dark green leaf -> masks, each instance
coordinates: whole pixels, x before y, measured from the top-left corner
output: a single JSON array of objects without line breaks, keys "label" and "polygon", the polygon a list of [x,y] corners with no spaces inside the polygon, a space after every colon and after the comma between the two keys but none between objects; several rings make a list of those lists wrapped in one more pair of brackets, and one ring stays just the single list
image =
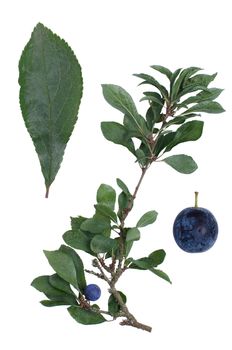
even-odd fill
[{"label": "dark green leaf", "polygon": [[144,97],[139,101],[143,101],[146,100],[154,102],[158,104],[163,107],[164,103],[164,99],[160,96],[161,95],[155,92],[144,92],[142,93],[146,96]]},{"label": "dark green leaf", "polygon": [[162,271],[154,268],[151,268],[150,271],[157,275],[159,277],[165,280],[170,283],[172,283],[168,275]]},{"label": "dark green leaf", "polygon": [[199,115],[201,114],[191,113],[187,113],[187,111],[185,115],[185,113],[181,114],[170,120],[165,125],[166,128],[170,126],[171,125],[178,125],[183,124],[186,120],[192,118],[201,116]]},{"label": "dark green leaf", "polygon": [[69,315],[70,314],[78,323],[86,325],[99,324],[106,321],[106,319],[99,313],[94,311],[88,310],[81,308],[78,306],[72,306],[68,308]]},{"label": "dark green leaf", "polygon": [[47,190],[47,197],[49,188],[54,180],[59,169],[62,161],[66,145],[71,135],[76,122],[82,93],[83,84],[82,79],[81,68],[73,52],[66,42],[39,23],[35,28],[28,43],[23,51],[19,64],[20,104],[25,124],[34,144],[39,159]]},{"label": "dark green leaf", "polygon": [[187,79],[192,75],[198,71],[202,69],[201,68],[195,67],[190,67],[183,70],[182,70],[172,87],[171,100],[174,101],[175,101],[177,97],[182,90],[182,87],[186,79]]},{"label": "dark green leaf", "polygon": [[107,206],[114,210],[115,203],[116,199],[116,193],[114,189],[109,185],[105,184],[101,184],[98,189],[97,192],[97,203],[106,205]]},{"label": "dark green leaf", "polygon": [[118,197],[118,204],[119,208],[118,213],[118,217],[121,218],[125,209],[126,209],[129,203],[129,199],[130,200],[127,195],[123,192],[121,192]]},{"label": "dark green leaf", "polygon": [[155,222],[158,214],[157,212],[153,210],[154,211],[150,211],[146,213],[141,217],[137,223],[136,227],[143,227],[151,224]]},{"label": "dark green leaf", "polygon": [[142,125],[140,125],[140,119],[141,119],[138,114],[135,104],[132,98],[128,92],[121,87],[116,85],[110,84],[104,84],[102,85],[103,91],[103,95],[106,101],[113,107],[117,109],[123,113],[123,114],[128,116],[136,125],[138,130],[140,130],[141,134],[143,134]]},{"label": "dark green leaf", "polygon": [[126,236],[126,241],[135,241],[140,239],[140,230],[139,232],[138,228],[134,227],[135,228],[131,228],[127,231]]},{"label": "dark green leaf", "polygon": [[171,79],[173,75],[173,74],[168,68],[158,65],[152,65],[151,68],[152,68],[167,76],[167,77],[170,81]]},{"label": "dark green leaf", "polygon": [[91,245],[90,243],[91,249],[92,251],[98,254],[99,253],[103,253],[110,252],[117,247],[117,242],[113,239],[109,238],[99,234],[100,235],[95,235],[93,239],[91,241]]},{"label": "dark green leaf", "polygon": [[215,88],[210,88],[206,90],[199,93],[198,94],[197,96],[200,98],[200,101],[209,100],[213,100],[215,99],[222,93],[223,89]]},{"label": "dark green leaf", "polygon": [[146,136],[149,132],[148,128],[147,130],[146,120],[140,115],[138,115],[137,120],[139,122],[140,128],[138,128],[137,122],[129,116],[127,115],[125,115],[123,121],[123,123],[125,127],[128,131],[130,136],[133,137],[142,138]]},{"label": "dark green leaf", "polygon": [[62,291],[73,296],[75,296],[75,295],[71,289],[69,283],[63,279],[57,274],[52,274],[54,275],[49,276],[49,281],[50,285],[57,289]]},{"label": "dark green leaf", "polygon": [[105,216],[114,222],[117,223],[117,216],[112,209],[108,206],[104,204],[96,204],[98,205],[94,205],[94,206],[96,210],[96,212],[97,212],[103,215],[104,216]]},{"label": "dark green leaf", "polygon": [[198,167],[196,163],[193,159],[192,157],[182,154],[178,154],[180,155],[173,155],[162,160],[166,163],[179,172],[185,174],[189,174],[194,172]]},{"label": "dark green leaf", "polygon": [[155,267],[159,265],[164,261],[166,254],[164,250],[162,249],[158,249],[160,250],[157,250],[151,253],[148,257],[152,260],[153,266],[154,267]]},{"label": "dark green leaf", "polygon": [[200,102],[189,108],[185,113],[199,112],[214,113],[221,113],[225,111],[221,105],[217,102],[213,101],[203,101],[205,102]]},{"label": "dark green leaf", "polygon": [[211,81],[212,82],[214,80],[217,74],[218,73],[216,73],[212,75],[204,74],[198,74],[187,80],[185,82],[184,86],[187,87],[189,85],[201,85],[207,87]]},{"label": "dark green leaf", "polygon": [[77,305],[76,298],[73,292],[71,295],[70,290],[67,294],[66,292],[56,288],[52,285],[51,285],[49,280],[51,276],[40,276],[38,277],[32,281],[31,285],[39,291],[45,294],[48,298],[52,300],[52,301],[61,302],[65,305]]},{"label": "dark green leaf", "polygon": [[157,104],[152,103],[148,110],[147,109],[146,117],[148,128],[152,131],[154,127],[155,123],[159,123],[163,121],[163,116],[161,112],[163,107]]},{"label": "dark green leaf", "polygon": [[[113,316],[117,316],[117,315],[121,309],[121,308],[117,301],[113,295],[114,294],[111,294],[108,300],[108,309],[109,313]],[[125,294],[124,294],[120,291],[118,291],[124,304],[126,304],[127,299]]]},{"label": "dark green leaf", "polygon": [[193,84],[188,86],[187,86],[179,92],[178,96],[178,100],[183,96],[190,93],[201,90],[206,91],[207,89],[206,87],[202,85]]},{"label": "dark green leaf", "polygon": [[71,217],[71,224],[72,230],[76,230],[80,229],[81,224],[87,219],[87,218],[80,216],[76,217]]},{"label": "dark green leaf", "polygon": [[155,147],[155,155],[158,156],[162,150],[166,147],[172,142],[174,138],[176,133],[175,132],[171,132],[164,135],[165,134],[160,134],[159,138],[158,139],[157,143]]},{"label": "dark green leaf", "polygon": [[74,263],[72,258],[68,255],[58,250],[54,251],[44,251],[45,256],[47,257],[48,261],[51,266],[60,277],[71,284],[78,289],[79,289],[79,287],[77,281],[76,271]]},{"label": "dark green leaf", "polygon": [[91,250],[90,245],[91,240],[93,237],[95,235],[89,232],[84,232],[79,229],[75,230],[71,230],[64,233],[63,238],[64,242],[68,245],[76,249],[82,250],[94,256],[97,255]]},{"label": "dark green leaf", "polygon": [[172,92],[172,88],[175,81],[182,69],[183,68],[180,68],[178,69],[173,73],[170,81],[170,86]]},{"label": "dark green leaf", "polygon": [[110,224],[110,220],[104,216],[98,213],[96,213],[93,217],[93,218],[88,219],[81,224],[81,230],[93,233],[94,234],[102,233],[106,231],[110,230],[111,226]]},{"label": "dark green leaf", "polygon": [[[75,267],[77,284],[78,288],[82,293],[86,286],[86,284],[83,262],[82,261],[78,254],[71,248],[67,246],[63,245],[61,245],[59,249],[60,252],[67,254],[73,261]],[[57,271],[56,272],[59,274]]]},{"label": "dark green leaf", "polygon": [[122,125],[118,123],[114,122],[102,122],[101,125],[101,129],[104,136],[107,140],[113,142],[113,143],[121,145],[127,148],[130,152],[134,154],[135,152],[134,144],[131,138],[131,136],[128,130]]},{"label": "dark green leaf", "polygon": [[121,179],[117,178],[116,180],[117,184],[125,194],[129,197],[131,196],[131,195],[127,186]]},{"label": "dark green leaf", "polygon": [[44,306],[49,307],[61,306],[68,305],[77,305],[77,303],[73,304],[68,303],[64,301],[60,301],[48,300],[43,300],[39,302]]},{"label": "dark green leaf", "polygon": [[200,138],[202,134],[203,126],[204,123],[201,121],[189,121],[179,127],[176,132],[173,140],[167,147],[165,151],[169,151],[175,146],[178,144],[189,141],[194,141]]},{"label": "dark green leaf", "polygon": [[156,80],[156,79],[149,75],[141,73],[142,74],[132,74],[135,76],[140,78],[144,80],[140,85],[145,84],[149,84],[157,88],[160,92],[164,99],[165,98],[167,101],[168,97],[168,93],[167,89]]},{"label": "dark green leaf", "polygon": [[145,257],[135,260],[133,259],[131,264],[130,264],[129,268],[143,270],[151,269],[154,266],[153,263],[152,259],[151,259],[147,257]]}]

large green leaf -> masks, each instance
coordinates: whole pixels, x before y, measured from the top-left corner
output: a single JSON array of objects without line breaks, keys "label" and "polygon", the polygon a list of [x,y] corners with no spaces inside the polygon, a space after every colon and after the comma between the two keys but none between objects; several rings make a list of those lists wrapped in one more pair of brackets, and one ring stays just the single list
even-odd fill
[{"label": "large green leaf", "polygon": [[70,256],[65,253],[64,253],[59,250],[55,250],[57,251],[44,251],[45,256],[47,257],[48,261],[51,266],[59,276],[69,283],[71,284],[78,289],[79,289],[78,283],[77,282],[76,269],[73,260]]},{"label": "large green leaf", "polygon": [[99,253],[103,253],[110,252],[117,247],[117,241],[114,241],[116,240],[104,236],[99,234],[100,235],[95,235],[93,239],[91,241],[91,245],[90,243],[91,249],[92,251],[98,254]]},{"label": "large green leaf", "polygon": [[174,138],[176,133],[174,132],[170,132],[166,134],[160,134],[160,137],[159,135],[158,140],[155,146],[155,155],[158,156],[160,152],[172,142]]},{"label": "large green leaf", "polygon": [[149,254],[148,258],[152,260],[153,267],[155,267],[159,265],[164,261],[166,254],[164,250],[162,249],[158,249],[160,250],[153,251],[153,252]]},{"label": "large green leaf", "polygon": [[72,259],[75,267],[76,272],[76,276],[78,288],[81,292],[83,292],[86,286],[86,282],[85,278],[84,269],[83,263],[80,257],[76,252],[75,250],[67,246],[63,245],[62,244],[58,250],[66,254]]},{"label": "large green leaf", "polygon": [[135,76],[144,80],[140,85],[144,84],[148,84],[153,86],[157,88],[160,92],[164,99],[168,99],[168,92],[166,88],[162,85],[153,77],[147,74],[141,73],[139,74],[132,74]]},{"label": "large green leaf", "polygon": [[194,172],[198,167],[196,163],[191,156],[189,156],[182,154],[178,154],[180,155],[173,155],[162,160],[166,163],[179,172],[185,174],[189,174]]},{"label": "large green leaf", "polygon": [[[113,316],[116,316],[119,312],[121,309],[120,305],[119,304],[115,298],[113,294],[112,293],[109,297],[108,302],[108,309],[109,313]],[[127,299],[125,294],[120,291],[117,292],[120,294],[122,301],[126,304]]]},{"label": "large green leaf", "polygon": [[109,185],[105,184],[101,184],[98,189],[97,192],[97,203],[105,205],[114,210],[115,203],[116,199],[116,193],[114,189],[114,188]]},{"label": "large green leaf", "polygon": [[46,196],[48,196],[49,188],[56,176],[61,164],[66,146],[75,125],[82,95],[82,88],[83,84],[82,79],[81,68],[73,52],[66,42],[60,38],[50,30],[39,23],[35,28],[28,43],[23,51],[19,64],[20,103],[23,116],[27,129],[33,141],[40,163],[46,186]]},{"label": "large green leaf", "polygon": [[91,250],[90,245],[91,240],[93,237],[95,235],[89,232],[83,232],[82,230],[78,229],[74,230],[70,230],[64,233],[63,235],[63,239],[66,244],[76,249],[82,250],[94,256],[97,255]]},{"label": "large green leaf", "polygon": [[157,212],[153,210],[153,211],[146,212],[139,220],[140,221],[138,221],[136,226],[139,227],[143,227],[151,224],[155,222],[158,215],[158,213]]},{"label": "large green leaf", "polygon": [[98,213],[96,213],[93,217],[84,221],[81,225],[81,230],[85,231],[90,232],[93,234],[103,233],[111,229],[110,220],[106,217]]},{"label": "large green leaf", "polygon": [[176,145],[181,143],[190,141],[194,141],[200,138],[202,134],[203,126],[204,123],[202,121],[194,120],[195,121],[190,121],[185,123],[179,127],[175,133],[174,139],[172,141],[166,148],[165,150],[166,152],[171,150]]},{"label": "large green leaf", "polygon": [[76,216],[78,217],[71,217],[71,224],[72,230],[76,230],[80,229],[81,224],[82,224],[87,218],[80,216]]},{"label": "large green leaf", "polygon": [[72,306],[68,308],[68,310],[69,314],[79,323],[86,325],[98,324],[106,321],[106,319],[99,313],[90,310],[84,309],[78,306]]},{"label": "large green leaf", "polygon": [[135,241],[140,239],[140,232],[138,228],[136,227],[132,228],[131,228],[127,231],[126,235],[126,239],[127,243],[129,241]]},{"label": "large green leaf", "polygon": [[107,140],[113,142],[113,143],[121,145],[127,148],[130,152],[134,154],[135,152],[134,144],[131,138],[131,136],[129,132],[124,125],[122,125],[116,122],[102,122],[101,125],[101,129],[104,136]]},{"label": "large green leaf", "polygon": [[117,216],[115,212],[108,206],[104,204],[98,204],[94,205],[95,208],[97,213],[99,213],[108,218],[114,222],[117,223]]},{"label": "large green leaf", "polygon": [[178,77],[173,84],[172,89],[171,96],[171,100],[173,101],[177,99],[177,97],[183,89],[184,82],[191,76],[198,71],[202,69],[201,68],[195,67],[188,67],[190,68],[183,69],[180,73]]},{"label": "large green leaf", "polygon": [[61,278],[58,274],[54,274],[50,276],[49,277],[49,281],[50,285],[51,285],[55,288],[73,296],[74,295],[75,295],[70,287],[70,284],[66,281]]}]

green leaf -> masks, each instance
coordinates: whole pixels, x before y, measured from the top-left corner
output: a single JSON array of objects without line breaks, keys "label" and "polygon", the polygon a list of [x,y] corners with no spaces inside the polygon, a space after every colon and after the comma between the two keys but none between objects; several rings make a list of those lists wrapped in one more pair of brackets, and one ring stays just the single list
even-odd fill
[{"label": "green leaf", "polygon": [[84,221],[81,225],[81,230],[93,233],[94,234],[102,233],[106,231],[110,230],[111,226],[110,224],[110,220],[104,216],[98,213],[96,213],[93,217]]},{"label": "green leaf", "polygon": [[68,303],[64,301],[60,301],[48,300],[43,300],[39,302],[41,303],[41,304],[46,307],[64,306],[65,305],[77,305],[77,303],[73,304]]},{"label": "green leaf", "polygon": [[208,89],[203,91],[199,93],[198,94],[197,96],[199,97],[201,101],[206,100],[213,100],[215,99],[222,93],[223,89],[215,88],[210,88]]},{"label": "green leaf", "polygon": [[151,259],[147,257],[145,257],[135,260],[133,258],[132,263],[133,264],[130,264],[129,268],[143,270],[151,269],[154,266],[153,263],[152,259]]},{"label": "green leaf", "polygon": [[75,295],[73,292],[71,295],[70,290],[67,294],[65,291],[55,288],[50,282],[50,276],[39,276],[33,280],[31,284],[34,288],[43,293],[50,299],[57,302],[62,302],[62,305],[75,305],[77,304]]},{"label": "green leaf", "polygon": [[102,122],[101,125],[101,129],[104,136],[107,140],[113,142],[113,143],[121,145],[125,147],[133,154],[135,153],[134,143],[133,142],[131,138],[131,136],[128,130],[122,125],[118,123],[114,122]]},{"label": "green leaf", "polygon": [[[130,136],[132,137],[143,138],[148,134],[149,134],[149,131],[146,124],[146,120],[140,115],[137,116],[137,120],[136,121],[129,116],[127,115],[125,115],[123,121],[123,123],[125,127],[128,131]],[[138,122],[140,126],[140,128],[138,128],[138,127]]]},{"label": "green leaf", "polygon": [[95,235],[89,232],[84,232],[79,229],[75,230],[70,230],[64,233],[63,238],[64,242],[68,245],[76,249],[82,250],[94,256],[97,255],[91,250],[90,245],[91,240],[94,236]]},{"label": "green leaf", "polygon": [[121,192],[118,197],[118,204],[119,208],[118,213],[118,217],[121,219],[123,215],[124,211],[127,207],[129,203],[129,197],[123,192]]},{"label": "green leaf", "polygon": [[90,243],[91,249],[92,251],[98,254],[99,253],[103,253],[110,252],[117,247],[117,242],[113,239],[109,238],[99,234],[100,235],[95,235],[93,239],[91,241],[91,245]]},{"label": "green leaf", "polygon": [[176,132],[170,132],[166,134],[160,134],[159,138],[158,139],[157,143],[155,147],[155,155],[158,156],[162,150],[170,144],[173,140],[176,134]]},{"label": "green leaf", "polygon": [[171,98],[172,101],[174,101],[178,98],[177,97],[179,94],[183,89],[182,87],[186,79],[187,79],[192,75],[198,71],[202,69],[201,68],[195,67],[190,67],[181,71],[178,77],[174,83],[172,87]]},{"label": "green leaf", "polygon": [[200,102],[189,108],[185,113],[188,112],[188,113],[197,112],[201,112],[212,113],[216,114],[217,113],[221,113],[225,111],[221,105],[217,102],[213,101],[203,101],[205,102]]},{"label": "green leaf", "polygon": [[146,213],[141,217],[137,223],[136,227],[143,227],[151,224],[155,222],[158,214],[157,212],[153,210],[154,211],[150,211]]},{"label": "green leaf", "polygon": [[167,89],[156,80],[156,79],[149,75],[142,73],[138,74],[132,74],[135,76],[140,78],[144,80],[140,85],[144,84],[148,84],[153,86],[157,88],[160,92],[164,99],[168,99],[168,93]]},{"label": "green leaf", "polygon": [[138,228],[134,227],[135,228],[131,228],[127,231],[126,236],[126,241],[135,241],[140,239],[140,230],[139,232]]},{"label": "green leaf", "polygon": [[150,67],[161,73],[167,76],[167,77],[170,81],[173,75],[173,73],[167,68],[160,65],[153,65]]},{"label": "green leaf", "polygon": [[173,72],[172,75],[170,82],[170,89],[172,93],[172,89],[174,82],[175,84],[176,79],[180,73],[182,69],[183,68],[180,68]]},{"label": "green leaf", "polygon": [[168,157],[162,160],[166,163],[179,172],[185,174],[189,174],[194,172],[198,167],[196,163],[193,159],[192,157],[182,154],[178,154],[180,155],[175,155]]},{"label": "green leaf", "polygon": [[164,250],[163,249],[159,249],[159,250],[154,251],[150,254],[149,254],[148,258],[151,260],[152,260],[153,267],[155,267],[159,265],[164,261],[166,254]]},{"label": "green leaf", "polygon": [[142,93],[146,96],[140,99],[142,100],[139,101],[142,101],[146,100],[154,102],[162,107],[163,107],[164,103],[164,99],[161,96],[161,95],[155,92],[144,92]]},{"label": "green leaf", "polygon": [[57,274],[52,274],[54,275],[49,276],[49,284],[55,288],[73,296],[75,296],[75,295],[70,287],[69,283],[63,279]]},{"label": "green leaf", "polygon": [[143,132],[142,128],[140,124],[140,119],[134,102],[132,98],[128,92],[121,87],[116,85],[110,84],[103,84],[102,87],[103,91],[103,95],[106,101],[112,106],[131,118],[137,126],[138,130],[143,134]]},{"label": "green leaf", "polygon": [[154,273],[154,274],[170,283],[172,283],[168,275],[162,271],[157,269],[151,268],[150,271]]},{"label": "green leaf", "polygon": [[204,123],[201,121],[194,121],[196,120],[187,122],[179,127],[175,133],[175,136],[172,142],[167,146],[165,150],[166,152],[171,150],[172,148],[178,144],[189,141],[194,141],[200,138],[202,134],[203,126]]},{"label": "green leaf", "polygon": [[49,263],[58,275],[66,281],[73,285],[75,288],[79,289],[79,287],[77,281],[76,269],[72,258],[68,255],[58,250],[54,251],[44,251],[44,253],[47,258]]},{"label": "green leaf", "polygon": [[217,73],[216,73],[212,75],[204,74],[198,74],[187,80],[185,82],[184,86],[187,87],[189,85],[201,85],[206,87],[210,84],[209,83],[213,81],[217,75]]},{"label": "green leaf", "polygon": [[82,261],[78,254],[71,248],[67,246],[63,245],[61,245],[59,249],[59,251],[66,254],[72,259],[75,267],[76,275],[77,282],[78,288],[82,293],[86,286],[86,284],[83,262]]},{"label": "green leaf", "polygon": [[103,204],[98,204],[93,206],[95,207],[95,208],[97,212],[98,212],[104,216],[105,216],[114,222],[117,223],[117,216],[111,208]]},{"label": "green leaf", "polygon": [[[118,316],[116,315],[120,312],[121,308],[114,296],[115,295],[111,294],[108,300],[108,309],[109,313],[113,316]],[[118,291],[124,304],[126,304],[127,299],[125,294],[124,294],[120,291]]]},{"label": "green leaf", "polygon": [[38,155],[47,190],[46,195],[48,196],[49,187],[53,182],[60,167],[63,157],[66,145],[71,135],[77,120],[77,116],[82,95],[83,84],[82,79],[81,68],[72,50],[65,41],[61,39],[50,30],[39,23],[35,28],[29,41],[23,51],[19,64],[20,104],[25,124],[34,144],[36,151]]},{"label": "green leaf", "polygon": [[76,217],[71,217],[71,224],[72,230],[76,230],[80,229],[81,224],[87,219],[87,218],[80,216]]},{"label": "green leaf", "polygon": [[106,320],[101,314],[94,311],[84,309],[78,306],[72,306],[68,308],[69,315],[70,314],[78,323],[86,325],[99,324],[106,321]]},{"label": "green leaf", "polygon": [[116,180],[117,184],[125,194],[129,197],[131,196],[130,192],[127,186],[121,179],[117,178]]},{"label": "green leaf", "polygon": [[97,203],[106,205],[107,206],[113,210],[114,210],[115,203],[116,199],[116,193],[114,189],[110,186],[105,184],[101,184],[98,189],[97,192]]}]

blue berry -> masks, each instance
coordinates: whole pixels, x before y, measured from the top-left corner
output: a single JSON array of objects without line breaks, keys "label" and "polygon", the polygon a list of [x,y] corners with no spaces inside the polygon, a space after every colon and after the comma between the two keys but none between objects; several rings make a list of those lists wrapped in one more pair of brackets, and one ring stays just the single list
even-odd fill
[{"label": "blue berry", "polygon": [[177,216],[174,222],[173,228],[173,232],[175,240],[178,246],[183,250],[190,253],[204,252],[211,248],[214,244],[217,238],[218,234],[218,225],[216,220],[213,214],[207,209],[199,207],[190,207],[181,211]]},{"label": "blue berry", "polygon": [[94,284],[91,284],[87,285],[84,291],[84,294],[87,300],[91,301],[95,301],[99,299],[101,295],[101,290],[98,285]]}]

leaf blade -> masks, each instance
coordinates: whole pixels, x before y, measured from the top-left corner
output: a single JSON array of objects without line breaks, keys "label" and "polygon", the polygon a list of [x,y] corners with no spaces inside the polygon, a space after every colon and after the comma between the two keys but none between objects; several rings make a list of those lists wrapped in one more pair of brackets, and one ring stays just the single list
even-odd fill
[{"label": "leaf blade", "polygon": [[198,167],[196,163],[191,156],[189,156],[182,154],[178,154],[180,155],[173,155],[162,160],[163,161],[167,164],[173,168],[177,171],[184,174],[190,174],[194,172]]},{"label": "leaf blade", "polygon": [[77,120],[77,116],[82,95],[83,85],[81,68],[73,52],[66,42],[60,38],[50,30],[39,23],[35,28],[28,43],[22,53],[19,64],[20,105],[25,124],[34,144],[40,163],[48,195],[49,188],[54,180],[59,169],[63,158],[64,152]]},{"label": "leaf blade", "polygon": [[137,223],[136,227],[144,227],[153,223],[156,221],[158,214],[156,211],[152,210],[147,212],[141,217]]},{"label": "leaf blade", "polygon": [[68,308],[68,310],[69,314],[79,323],[86,325],[99,324],[106,321],[106,319],[99,313],[89,310],[84,309],[79,307],[80,306],[72,306]]}]

